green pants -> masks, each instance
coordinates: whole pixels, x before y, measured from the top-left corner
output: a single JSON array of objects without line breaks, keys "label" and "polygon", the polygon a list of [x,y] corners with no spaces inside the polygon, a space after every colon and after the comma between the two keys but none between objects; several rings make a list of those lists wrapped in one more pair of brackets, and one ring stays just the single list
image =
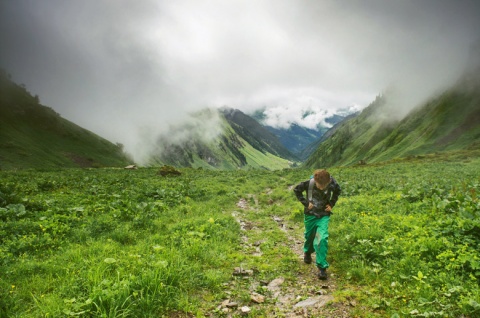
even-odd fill
[{"label": "green pants", "polygon": [[316,252],[316,266],[319,268],[328,268],[329,265],[326,259],[328,248],[328,227],[330,216],[324,216],[320,218],[310,215],[304,215],[305,233],[304,253],[311,253]]}]

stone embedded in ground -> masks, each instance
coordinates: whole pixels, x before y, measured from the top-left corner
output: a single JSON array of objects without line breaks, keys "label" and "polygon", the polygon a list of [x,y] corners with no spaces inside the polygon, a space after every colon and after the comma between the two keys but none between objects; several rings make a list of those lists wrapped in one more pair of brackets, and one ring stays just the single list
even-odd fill
[{"label": "stone embedded in ground", "polygon": [[254,228],[254,224],[252,222],[246,221],[242,221],[240,220],[241,231],[242,230],[252,230]]},{"label": "stone embedded in ground", "polygon": [[234,302],[230,302],[230,300],[228,300],[228,301],[225,305],[225,307],[229,308],[233,308],[238,307],[238,303]]},{"label": "stone embedded in ground", "polygon": [[322,307],[326,305],[328,303],[333,301],[334,299],[334,297],[330,295],[327,295],[323,296],[319,296],[323,298],[321,300],[317,305],[317,307]]},{"label": "stone embedded in ground", "polygon": [[250,313],[251,309],[247,306],[244,306],[240,308],[240,310],[242,314],[246,314]]},{"label": "stone embedded in ground", "polygon": [[262,295],[257,293],[252,293],[250,298],[251,298],[252,301],[259,304],[265,302],[265,296]]},{"label": "stone embedded in ground", "polygon": [[315,305],[317,306],[315,307],[322,307],[334,299],[332,295],[328,295],[324,296],[317,296],[309,298],[298,303],[293,307],[296,308],[302,308],[311,307]]},{"label": "stone embedded in ground", "polygon": [[273,216],[273,220],[279,223],[283,222],[283,219],[276,216]]},{"label": "stone embedded in ground", "polygon": [[239,267],[235,267],[233,272],[233,276],[249,276],[253,275],[253,270],[246,270]]},{"label": "stone embedded in ground", "polygon": [[301,308],[310,307],[314,305],[318,302],[320,301],[319,297],[312,297],[305,300],[301,301],[294,305],[294,308]]},{"label": "stone embedded in ground", "polygon": [[280,277],[281,278],[277,278],[271,281],[268,285],[268,289],[274,289],[278,287],[279,286],[284,283],[284,278]]},{"label": "stone embedded in ground", "polygon": [[260,240],[253,243],[255,244],[252,245],[256,246],[259,246],[264,242],[266,241],[264,240]]},{"label": "stone embedded in ground", "polygon": [[263,254],[261,250],[259,247],[256,247],[255,250],[256,251],[251,254],[254,256],[259,257],[263,255]]},{"label": "stone embedded in ground", "polygon": [[277,304],[284,305],[291,304],[294,300],[295,296],[292,294],[280,295],[280,294],[276,297],[277,299]]},{"label": "stone embedded in ground", "polygon": [[237,204],[237,206],[243,209],[247,209],[248,208],[248,204],[247,200],[242,198],[242,200],[241,198]]}]

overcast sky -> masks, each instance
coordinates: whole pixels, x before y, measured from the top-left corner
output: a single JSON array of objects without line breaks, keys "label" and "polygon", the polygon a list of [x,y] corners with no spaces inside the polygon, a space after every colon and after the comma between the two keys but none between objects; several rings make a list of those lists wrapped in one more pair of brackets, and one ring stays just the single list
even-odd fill
[{"label": "overcast sky", "polygon": [[[0,0],[0,66],[10,72],[17,83],[24,83],[31,94],[38,94],[42,104],[52,107],[64,117],[114,142],[124,143],[131,152],[140,144],[139,138],[165,131],[169,125],[186,117],[189,112],[208,107],[228,106],[248,112],[266,106],[270,124],[285,126],[294,121],[309,127],[338,110],[362,109],[387,87],[397,87],[407,98],[397,106],[402,113],[424,98],[455,80],[465,67],[470,47],[479,38],[480,22],[480,1],[474,0],[394,0],[321,1],[305,0],[140,0]],[[310,110],[316,114],[302,120],[301,114]]]}]

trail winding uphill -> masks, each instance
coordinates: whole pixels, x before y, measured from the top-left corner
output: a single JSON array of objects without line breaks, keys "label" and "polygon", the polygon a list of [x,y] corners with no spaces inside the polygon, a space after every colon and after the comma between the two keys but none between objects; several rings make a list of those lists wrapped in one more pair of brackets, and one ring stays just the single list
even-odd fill
[{"label": "trail winding uphill", "polygon": [[[284,317],[351,317],[349,311],[355,303],[348,300],[337,301],[334,296],[337,287],[335,269],[330,268],[328,280],[324,281],[317,279],[317,270],[314,264],[303,264],[303,223],[294,223],[276,215],[272,215],[260,208],[256,195],[249,195],[238,201],[236,210],[232,212],[233,217],[239,222],[242,230],[242,249],[245,253],[246,258],[255,258],[262,262],[270,263],[280,261],[271,259],[272,255],[263,252],[266,240],[255,240],[259,237],[266,236],[267,233],[277,232],[278,237],[283,238],[282,242],[293,256],[291,269],[289,273],[278,274],[275,278],[267,281],[262,279],[258,269],[239,266],[233,269],[232,282],[227,286],[231,291],[227,292],[231,297],[224,300],[216,309],[217,313],[221,313],[226,317],[234,317],[256,313],[262,315]],[[249,301],[234,298],[235,290],[246,288],[250,294]],[[273,199],[268,199],[269,203],[273,205]],[[264,192],[268,195],[269,189]]]}]

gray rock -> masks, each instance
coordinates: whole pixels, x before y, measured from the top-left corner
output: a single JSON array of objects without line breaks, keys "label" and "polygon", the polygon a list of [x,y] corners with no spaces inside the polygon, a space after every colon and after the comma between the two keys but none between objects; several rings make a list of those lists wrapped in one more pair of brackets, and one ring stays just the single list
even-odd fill
[{"label": "gray rock", "polygon": [[241,313],[244,315],[250,313],[251,309],[247,306],[244,306],[240,308]]},{"label": "gray rock", "polygon": [[251,300],[254,302],[259,304],[265,302],[265,296],[262,295],[257,293],[252,293],[251,296]]},{"label": "gray rock", "polygon": [[298,303],[293,307],[296,308],[302,308],[311,307],[315,305],[317,305],[317,307],[322,307],[334,299],[333,296],[329,295],[325,295],[323,296],[318,296],[309,298]]},{"label": "gray rock", "polygon": [[284,278],[280,277],[281,278],[277,278],[272,281],[268,284],[268,288],[270,289],[274,289],[278,287],[279,286],[284,283]]}]

